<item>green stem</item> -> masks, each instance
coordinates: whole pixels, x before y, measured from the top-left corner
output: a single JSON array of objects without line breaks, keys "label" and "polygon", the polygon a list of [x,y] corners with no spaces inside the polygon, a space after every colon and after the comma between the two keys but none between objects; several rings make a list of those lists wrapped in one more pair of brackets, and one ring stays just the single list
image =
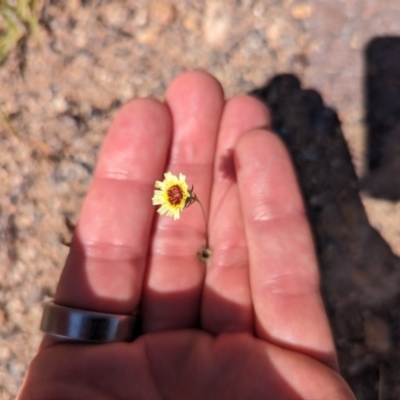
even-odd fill
[{"label": "green stem", "polygon": [[208,231],[208,227],[207,220],[204,208],[202,204],[199,199],[198,199],[196,195],[194,195],[194,200],[200,205],[202,212],[205,224],[206,240],[205,248],[207,249],[209,248]]}]

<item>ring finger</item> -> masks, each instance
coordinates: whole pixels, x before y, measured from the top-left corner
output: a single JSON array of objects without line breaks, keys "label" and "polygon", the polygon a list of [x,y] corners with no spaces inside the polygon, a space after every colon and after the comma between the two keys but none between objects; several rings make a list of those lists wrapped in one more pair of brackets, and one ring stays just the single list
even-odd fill
[{"label": "ring finger", "polygon": [[239,137],[248,131],[253,129],[267,127],[270,123],[268,111],[264,105],[257,100],[249,96],[238,96],[228,101],[225,106],[221,122],[214,168],[214,179],[212,193],[210,216],[210,239],[212,251],[212,256],[207,271],[202,303],[202,327],[208,331],[216,334],[224,332],[253,331],[253,311],[249,284],[248,253],[246,240],[241,213],[233,156],[233,150]]}]

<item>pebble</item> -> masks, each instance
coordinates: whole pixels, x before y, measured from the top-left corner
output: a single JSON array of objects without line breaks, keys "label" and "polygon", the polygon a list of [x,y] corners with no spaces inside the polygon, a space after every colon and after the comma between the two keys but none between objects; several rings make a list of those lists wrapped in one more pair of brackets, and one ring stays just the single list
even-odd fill
[{"label": "pebble", "polygon": [[299,4],[295,5],[291,8],[291,14],[294,19],[298,20],[302,20],[309,19],[314,13],[314,9],[313,5],[304,3],[303,4]]},{"label": "pebble", "polygon": [[55,111],[60,114],[66,112],[68,109],[68,104],[65,98],[61,96],[55,96],[52,101],[52,104]]},{"label": "pebble", "polygon": [[199,20],[197,12],[191,11],[189,12],[183,16],[182,22],[184,27],[189,31],[192,32],[197,31],[199,28]]},{"label": "pebble", "polygon": [[174,19],[175,15],[175,11],[172,5],[165,1],[155,1],[151,3],[150,10],[150,17],[153,22],[160,25],[165,26],[170,24]]},{"label": "pebble", "polygon": [[9,359],[11,355],[11,350],[7,344],[5,344],[0,346],[0,360],[4,361],[5,360]]},{"label": "pebble", "polygon": [[153,27],[145,28],[137,32],[135,38],[138,43],[145,45],[150,45],[156,43],[157,39],[158,39],[159,35],[158,29],[154,29]]},{"label": "pebble", "polygon": [[206,43],[215,48],[218,48],[223,46],[228,38],[231,27],[231,17],[229,11],[226,6],[226,3],[220,2],[207,2],[205,17],[203,21],[203,30],[204,36]]}]

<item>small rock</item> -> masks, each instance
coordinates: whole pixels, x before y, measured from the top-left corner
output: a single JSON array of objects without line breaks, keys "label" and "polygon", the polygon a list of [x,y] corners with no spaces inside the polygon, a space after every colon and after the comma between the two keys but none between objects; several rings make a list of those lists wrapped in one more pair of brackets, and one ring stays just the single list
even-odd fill
[{"label": "small rock", "polygon": [[68,104],[65,98],[61,96],[55,96],[52,101],[52,104],[55,111],[60,114],[66,112],[68,109]]},{"label": "small rock", "polygon": [[111,3],[106,5],[100,9],[100,14],[106,24],[115,27],[121,27],[125,25],[127,10],[125,5],[125,7],[120,4],[116,3]]},{"label": "small rock", "polygon": [[207,2],[204,21],[203,22],[203,31],[206,43],[213,47],[217,48],[222,46],[226,41],[229,35],[231,27],[231,19],[229,11],[226,6],[226,3],[220,2]]},{"label": "small rock", "polygon": [[362,34],[359,33],[361,32],[354,32],[350,40],[350,48],[353,50],[360,50],[364,44],[364,38]]},{"label": "small rock", "polygon": [[124,85],[126,86],[121,87],[119,91],[119,94],[121,99],[124,103],[127,102],[135,97],[135,91],[133,87],[128,85]]},{"label": "small rock", "polygon": [[146,45],[154,44],[157,40],[159,36],[159,32],[158,29],[150,28],[145,28],[137,32],[136,37],[136,41],[141,44]]},{"label": "small rock", "polygon": [[294,38],[296,37],[297,33],[294,28],[292,24],[286,19],[282,16],[279,16],[274,19],[274,21],[266,27],[265,34],[268,43],[268,47],[273,50],[280,51],[284,47],[286,43],[294,42]]},{"label": "small rock", "polygon": [[302,3],[304,4],[298,4],[292,7],[291,12],[292,17],[297,20],[302,20],[310,18],[314,13],[314,7],[310,4]]},{"label": "small rock", "polygon": [[0,345],[0,360],[6,360],[10,357],[11,353],[11,350],[8,344],[6,343]]},{"label": "small rock", "polygon": [[165,1],[154,1],[150,7],[150,17],[154,23],[160,25],[164,26],[169,25],[173,21],[175,14],[174,9],[172,5]]},{"label": "small rock", "polygon": [[196,12],[192,11],[193,12],[189,12],[185,15],[184,15],[182,23],[183,23],[183,25],[188,31],[193,32],[198,30],[199,28],[199,20],[198,15]]},{"label": "small rock", "polygon": [[20,298],[15,298],[10,300],[5,304],[5,313],[8,321],[9,321],[15,324],[20,324],[22,327],[24,318],[23,316],[24,308]]}]

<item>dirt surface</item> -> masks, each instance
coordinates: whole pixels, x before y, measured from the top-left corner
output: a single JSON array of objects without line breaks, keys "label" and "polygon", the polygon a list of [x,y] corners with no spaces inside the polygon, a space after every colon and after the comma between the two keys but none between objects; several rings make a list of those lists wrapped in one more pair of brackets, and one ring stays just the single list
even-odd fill
[{"label": "dirt surface", "polygon": [[0,400],[13,399],[41,338],[38,328],[42,304],[53,295],[67,250],[60,242],[60,236],[67,233],[63,218],[76,219],[92,175],[99,147],[112,117],[120,105],[137,95],[161,98],[168,83],[180,72],[195,68],[206,69],[221,81],[227,96],[252,91],[270,106],[276,131],[288,145],[294,159],[315,235],[321,268],[323,290],[340,357],[342,371],[359,399],[400,399],[400,317],[400,242],[399,161],[400,69],[394,59],[400,34],[400,2],[389,0],[318,0],[166,1],[53,1],[40,4],[40,28],[37,38],[30,38],[22,51],[14,50],[0,68],[0,106],[16,132],[0,119],[0,366]]}]

